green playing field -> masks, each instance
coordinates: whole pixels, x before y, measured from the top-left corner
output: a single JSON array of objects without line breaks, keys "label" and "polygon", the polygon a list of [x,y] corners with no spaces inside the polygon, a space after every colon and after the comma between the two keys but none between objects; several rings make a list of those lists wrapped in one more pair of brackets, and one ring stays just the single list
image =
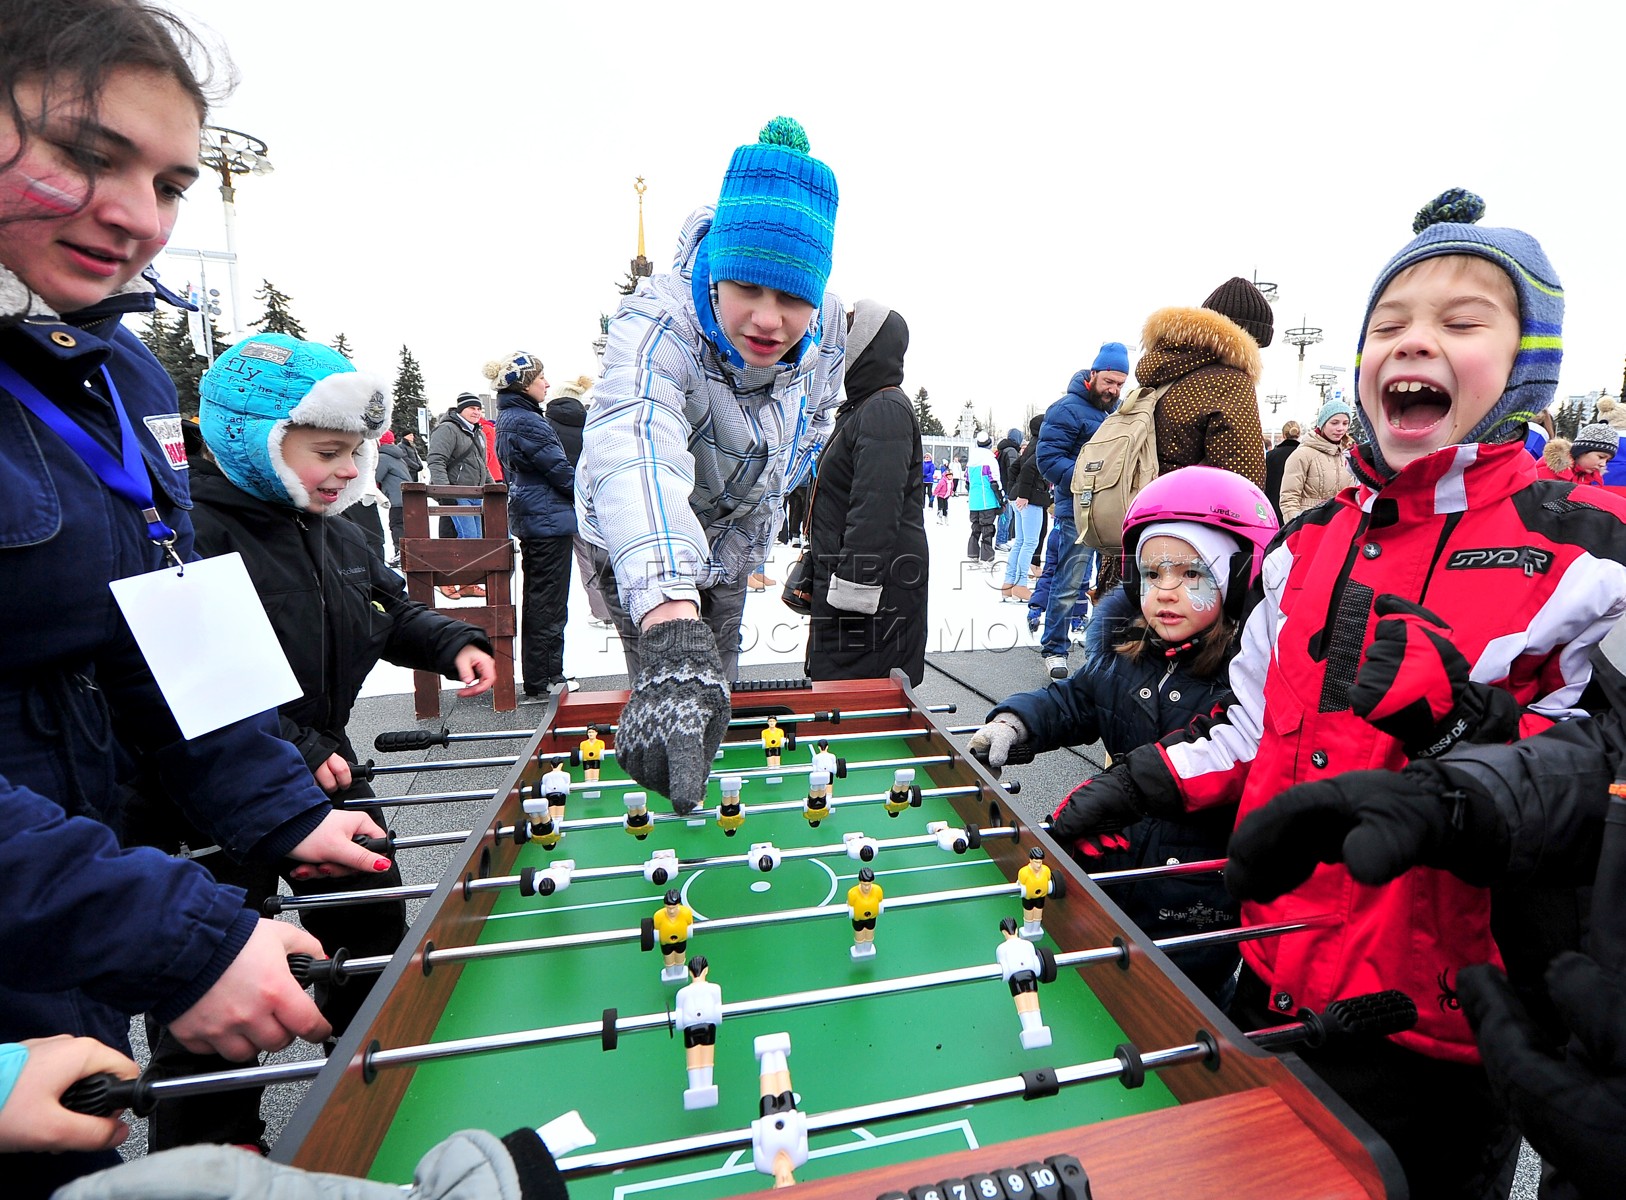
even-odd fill
[{"label": "green playing field", "polygon": [[[684,1111],[684,1045],[666,1027],[626,1032],[608,1053],[594,1034],[524,1050],[463,1056],[419,1065],[371,1170],[372,1178],[402,1183],[430,1145],[460,1128],[483,1128],[500,1134],[578,1109],[602,1150],[747,1127],[759,1113],[754,1037],[786,1030],[793,1044],[788,1063],[802,1110],[810,1114],[1017,1075],[1026,1070],[1109,1058],[1124,1036],[1075,970],[1062,969],[1059,980],[1040,989],[1041,1012],[1055,1039],[1045,1050],[1023,1050],[1012,997],[999,978],[726,1019],[717,1032],[715,1081],[721,1095],[716,1108]],[[845,913],[802,920],[771,920],[789,909],[843,903],[861,865],[841,851],[842,834],[856,830],[878,840],[924,835],[928,821],[960,822],[940,797],[889,819],[878,799],[892,782],[892,770],[863,764],[922,753],[897,737],[832,744],[849,762],[849,776],[834,781],[833,813],[815,830],[798,811],[754,813],[751,806],[805,798],[809,747],[785,752],[782,779],[753,777],[744,786],[745,826],[729,839],[708,819],[660,822],[642,843],[613,826],[570,830],[571,821],[624,814],[622,776],[608,759],[601,784],[572,792],[563,842],[551,852],[525,845],[518,867],[573,859],[578,869],[641,863],[657,848],[674,848],[682,859],[744,854],[753,842],[832,848],[826,856],[788,860],[767,875],[737,863],[684,872],[675,883],[698,918],[687,952],[706,956],[725,1003],[994,963],[1002,916],[1022,917],[1017,895],[958,900],[881,913],[873,959],[851,959],[852,927]],[[660,981],[660,953],[639,951],[638,924],[659,909],[664,888],[635,875],[581,881],[549,897],[504,893],[483,932],[482,943],[625,930],[622,941],[490,959],[466,964],[436,1030],[435,1041],[588,1022],[596,1026],[608,1006],[624,1019],[667,1011],[678,986]],[[802,1181],[1169,1106],[1174,1101],[1154,1075],[1136,1092],[1109,1082],[1082,1085],[1037,1102],[1001,1101],[814,1135]],[[685,1200],[729,1196],[769,1186],[746,1147],[571,1181],[573,1199],[655,1194]],[[1003,874],[978,850],[958,856],[930,846],[882,849],[872,865],[888,899],[1004,884]],[[760,748],[730,749],[716,773],[764,766]],[[758,914],[771,918],[760,924],[707,931],[705,920]]]}]

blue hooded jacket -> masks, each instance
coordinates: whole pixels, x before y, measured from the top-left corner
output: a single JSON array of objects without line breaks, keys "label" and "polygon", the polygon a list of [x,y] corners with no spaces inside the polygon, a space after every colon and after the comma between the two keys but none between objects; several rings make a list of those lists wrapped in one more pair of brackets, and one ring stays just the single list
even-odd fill
[{"label": "blue hooded jacket", "polygon": [[1051,484],[1057,518],[1070,518],[1072,511],[1071,479],[1078,454],[1116,405],[1116,400],[1107,410],[1098,407],[1088,386],[1091,372],[1081,369],[1072,377],[1066,394],[1046,410],[1036,450],[1036,460],[1041,474]]}]

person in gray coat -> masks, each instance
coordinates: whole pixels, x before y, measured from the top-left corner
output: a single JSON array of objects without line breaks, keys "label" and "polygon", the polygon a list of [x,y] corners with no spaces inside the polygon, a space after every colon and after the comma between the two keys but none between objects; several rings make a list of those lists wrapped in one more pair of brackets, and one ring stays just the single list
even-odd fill
[{"label": "person in gray coat", "polygon": [[[462,393],[452,408],[437,424],[430,436],[428,458],[431,484],[458,486],[480,486],[493,481],[486,464],[485,436],[479,422],[483,414],[481,399],[469,393]],[[475,517],[451,517],[458,538],[476,538],[480,536],[480,520]],[[459,504],[476,505],[478,500],[464,499]]]}]

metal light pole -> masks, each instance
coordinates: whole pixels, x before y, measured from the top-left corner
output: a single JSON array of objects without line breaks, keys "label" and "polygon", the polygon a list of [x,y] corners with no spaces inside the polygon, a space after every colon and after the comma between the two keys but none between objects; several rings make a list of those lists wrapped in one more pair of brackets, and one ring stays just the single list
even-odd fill
[{"label": "metal light pole", "polygon": [[1323,328],[1308,326],[1306,318],[1300,318],[1304,323],[1299,327],[1288,329],[1284,334],[1284,343],[1298,347],[1298,370],[1297,391],[1302,394],[1304,379],[1305,350],[1307,346],[1323,341]]},{"label": "metal light pole", "polygon": [[247,174],[262,175],[271,173],[274,168],[268,157],[268,147],[264,141],[250,134],[219,126],[207,125],[202,128],[200,147],[200,164],[216,171],[220,177],[228,260],[230,293],[232,303],[234,332],[245,328],[241,318],[240,296],[235,248],[235,196],[234,177]]},{"label": "metal light pole", "polygon": [[1326,403],[1329,389],[1338,382],[1338,377],[1335,373],[1322,371],[1310,375],[1309,382],[1319,389],[1321,402]]},{"label": "metal light pole", "polygon": [[218,290],[209,288],[207,278],[207,261],[224,261],[234,270],[235,255],[229,252],[209,251],[171,246],[164,247],[164,254],[197,259],[199,275],[198,293],[199,299],[199,311],[189,316],[199,322],[193,329],[194,347],[200,351],[210,365],[214,363],[215,351],[211,327],[211,317],[219,317]]}]

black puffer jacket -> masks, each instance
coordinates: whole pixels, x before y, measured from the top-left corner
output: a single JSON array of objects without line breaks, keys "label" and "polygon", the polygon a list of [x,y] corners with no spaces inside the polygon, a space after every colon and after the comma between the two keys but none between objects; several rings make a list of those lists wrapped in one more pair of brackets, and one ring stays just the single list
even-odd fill
[{"label": "black puffer jacket", "polygon": [[[988,714],[1010,711],[1028,728],[1030,746],[1040,752],[1099,740],[1115,760],[1178,729],[1230,701],[1225,672],[1207,680],[1194,675],[1187,664],[1189,652],[1169,659],[1151,650],[1134,661],[1111,649],[1094,657],[1068,679],[1009,697]],[[1113,886],[1108,894],[1152,938],[1235,926],[1239,910],[1218,873]],[[1126,829],[1130,850],[1107,853],[1088,864],[1092,871],[1108,871],[1225,857],[1236,806],[1225,805],[1176,820],[1148,818]],[[1175,961],[1212,997],[1221,998],[1239,956],[1233,947],[1211,947],[1183,952]]]},{"label": "black puffer jacket", "polygon": [[203,557],[240,553],[304,695],[280,707],[284,737],[293,742],[313,769],[336,750],[355,762],[355,753],[344,735],[355,699],[370,671],[380,660],[455,677],[456,654],[470,644],[492,649],[483,632],[471,625],[442,616],[405,597],[402,579],[370,553],[361,531],[349,522],[313,515],[263,501],[234,486],[211,461],[194,461],[190,468],[197,550]]},{"label": "black puffer jacket", "polygon": [[1011,498],[1021,498],[1038,507],[1048,509],[1052,501],[1052,494],[1049,486],[1039,470],[1036,458],[1037,436],[1030,438],[1021,452],[1017,465],[1015,486]]},{"label": "black puffer jacket", "polygon": [[575,467],[582,453],[583,433],[586,417],[586,408],[578,398],[569,394],[549,400],[545,410],[545,417],[553,427],[571,467]]},{"label": "black puffer jacket", "polygon": [[509,514],[511,530],[523,541],[573,536],[577,530],[574,506],[574,471],[551,422],[543,417],[539,403],[522,392],[505,389],[497,392],[497,452],[509,486]]}]

